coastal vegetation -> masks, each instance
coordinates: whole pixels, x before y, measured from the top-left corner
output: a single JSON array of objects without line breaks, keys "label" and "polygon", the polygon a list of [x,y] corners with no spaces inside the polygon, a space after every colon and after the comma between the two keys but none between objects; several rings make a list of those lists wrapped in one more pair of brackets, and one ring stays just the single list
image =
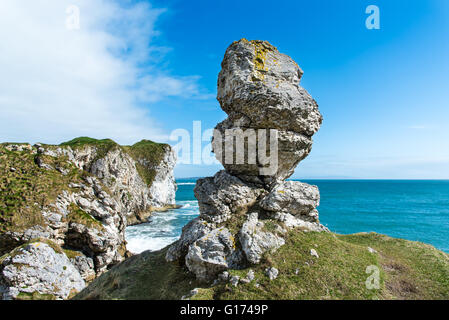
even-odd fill
[{"label": "coastal vegetation", "polygon": [[[57,158],[49,156],[37,154],[28,149],[19,152],[10,150],[6,146],[10,144],[0,144],[0,234],[9,231],[21,231],[36,225],[45,225],[40,209],[55,201],[58,195],[65,191],[70,191],[69,183],[81,183],[84,172],[78,169],[63,156]],[[56,170],[48,170],[43,167],[38,165],[38,160]],[[66,172],[66,175],[62,175],[60,171]]]},{"label": "coastal vegetation", "polygon": [[[236,287],[228,282],[221,282],[213,286],[199,283],[186,268],[178,264],[165,262],[166,248],[156,252],[147,252],[131,257],[95,280],[92,284],[74,298],[77,299],[179,299],[183,296],[188,296],[191,290],[197,289],[197,293],[190,298],[195,300],[212,299],[226,300],[233,299],[418,299],[449,299],[449,256],[429,245],[390,237],[374,233],[364,233],[348,235],[320,232],[303,232],[293,231],[288,234],[285,245],[275,252],[265,254],[260,264],[252,265],[240,270],[228,270],[231,276],[245,277],[252,269],[256,277],[248,283],[239,283]],[[379,288],[369,289],[366,284],[375,269],[368,266],[373,266],[379,269]],[[270,280],[265,271],[269,266],[280,270],[277,279]],[[311,248],[317,251],[319,258],[310,254]]]}]

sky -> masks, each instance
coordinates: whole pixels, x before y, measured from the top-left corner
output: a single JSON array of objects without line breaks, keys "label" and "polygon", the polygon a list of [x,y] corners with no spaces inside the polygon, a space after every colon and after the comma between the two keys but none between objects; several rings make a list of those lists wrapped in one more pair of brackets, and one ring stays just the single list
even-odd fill
[{"label": "sky", "polygon": [[[37,0],[31,1],[1,0],[0,8],[0,141],[61,143],[78,136],[113,139],[122,144],[132,144],[142,139],[149,139],[176,144],[168,139],[175,129],[188,130],[193,137],[193,121],[201,121],[202,131],[212,128],[226,117],[215,98],[217,77],[225,50],[230,43],[241,38],[267,40],[298,63],[305,73],[300,83],[316,99],[325,121],[315,137],[312,152],[297,168],[292,178],[437,179],[449,179],[449,37],[449,0],[413,1],[388,0],[350,1],[317,0],[273,1],[219,1],[153,0],[149,1],[113,0]],[[210,176],[222,167],[217,164],[181,164],[174,169],[177,177]],[[368,5],[377,5],[380,16],[380,29],[366,29],[365,22],[369,15],[365,12]],[[79,29],[74,22],[73,5],[79,9]]]}]

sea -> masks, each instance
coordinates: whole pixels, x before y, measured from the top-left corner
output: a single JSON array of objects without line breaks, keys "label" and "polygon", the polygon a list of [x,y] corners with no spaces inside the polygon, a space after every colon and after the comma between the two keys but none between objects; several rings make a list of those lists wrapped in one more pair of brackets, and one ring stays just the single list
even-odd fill
[{"label": "sea", "polygon": [[[449,253],[449,180],[300,180],[319,187],[321,198],[319,209],[321,223],[328,227],[331,231],[341,234],[349,234],[361,232],[376,232],[399,238],[429,243],[439,249]],[[182,231],[182,227],[199,214],[198,205],[193,192],[197,179],[177,179],[178,189],[176,195],[176,202],[181,208],[165,212],[155,213],[149,218],[147,223],[128,227],[126,231],[127,247],[132,253],[139,253],[146,250],[158,250],[170,244],[178,239]]]}]

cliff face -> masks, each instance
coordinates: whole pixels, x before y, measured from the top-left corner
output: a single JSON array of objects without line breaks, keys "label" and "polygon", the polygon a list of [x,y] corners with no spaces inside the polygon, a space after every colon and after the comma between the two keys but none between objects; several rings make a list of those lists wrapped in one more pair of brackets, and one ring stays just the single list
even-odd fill
[{"label": "cliff face", "polygon": [[120,146],[109,140],[94,141],[84,138],[78,138],[63,144],[59,147],[48,152],[66,156],[79,168],[89,172],[100,179],[111,191],[116,199],[122,206],[126,213],[128,225],[144,222],[152,210],[160,210],[175,206],[175,200],[176,186],[173,174],[173,169],[176,163],[175,153],[169,145],[161,144],[146,140],[139,142],[132,146]]},{"label": "cliff face", "polygon": [[[49,295],[55,298],[67,298],[69,293],[80,290],[80,281],[63,282],[68,286],[56,292],[50,288],[61,286],[58,279],[62,274],[58,262],[45,278],[38,280],[32,274],[40,274],[46,267],[40,254],[52,257],[63,254],[71,266],[64,266],[71,270],[73,279],[81,279],[83,285],[124,259],[127,254],[124,230],[128,224],[140,222],[154,210],[175,206],[175,186],[172,170],[175,164],[175,156],[170,146],[144,140],[132,146],[121,146],[110,140],[97,140],[86,138],[78,138],[58,146],[18,144],[0,144],[0,177],[1,181],[0,204],[0,256],[0,295],[5,299],[13,299],[31,295]],[[36,249],[37,238],[39,243],[45,242],[49,248]]]}]

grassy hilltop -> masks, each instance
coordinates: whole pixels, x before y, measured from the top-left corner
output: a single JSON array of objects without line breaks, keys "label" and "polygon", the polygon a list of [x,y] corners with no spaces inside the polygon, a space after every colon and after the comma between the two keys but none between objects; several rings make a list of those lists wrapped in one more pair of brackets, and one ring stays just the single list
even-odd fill
[{"label": "grassy hilltop", "polygon": [[74,149],[78,148],[82,148],[86,146],[95,146],[97,150],[96,158],[98,159],[102,158],[110,151],[116,148],[119,148],[132,157],[136,162],[136,166],[139,174],[146,183],[150,186],[154,179],[156,172],[152,167],[153,166],[159,164],[166,152],[167,144],[158,143],[148,140],[143,140],[131,146],[122,146],[110,139],[105,139],[99,140],[87,137],[79,137],[67,142],[60,144],[61,147],[67,146]]}]

